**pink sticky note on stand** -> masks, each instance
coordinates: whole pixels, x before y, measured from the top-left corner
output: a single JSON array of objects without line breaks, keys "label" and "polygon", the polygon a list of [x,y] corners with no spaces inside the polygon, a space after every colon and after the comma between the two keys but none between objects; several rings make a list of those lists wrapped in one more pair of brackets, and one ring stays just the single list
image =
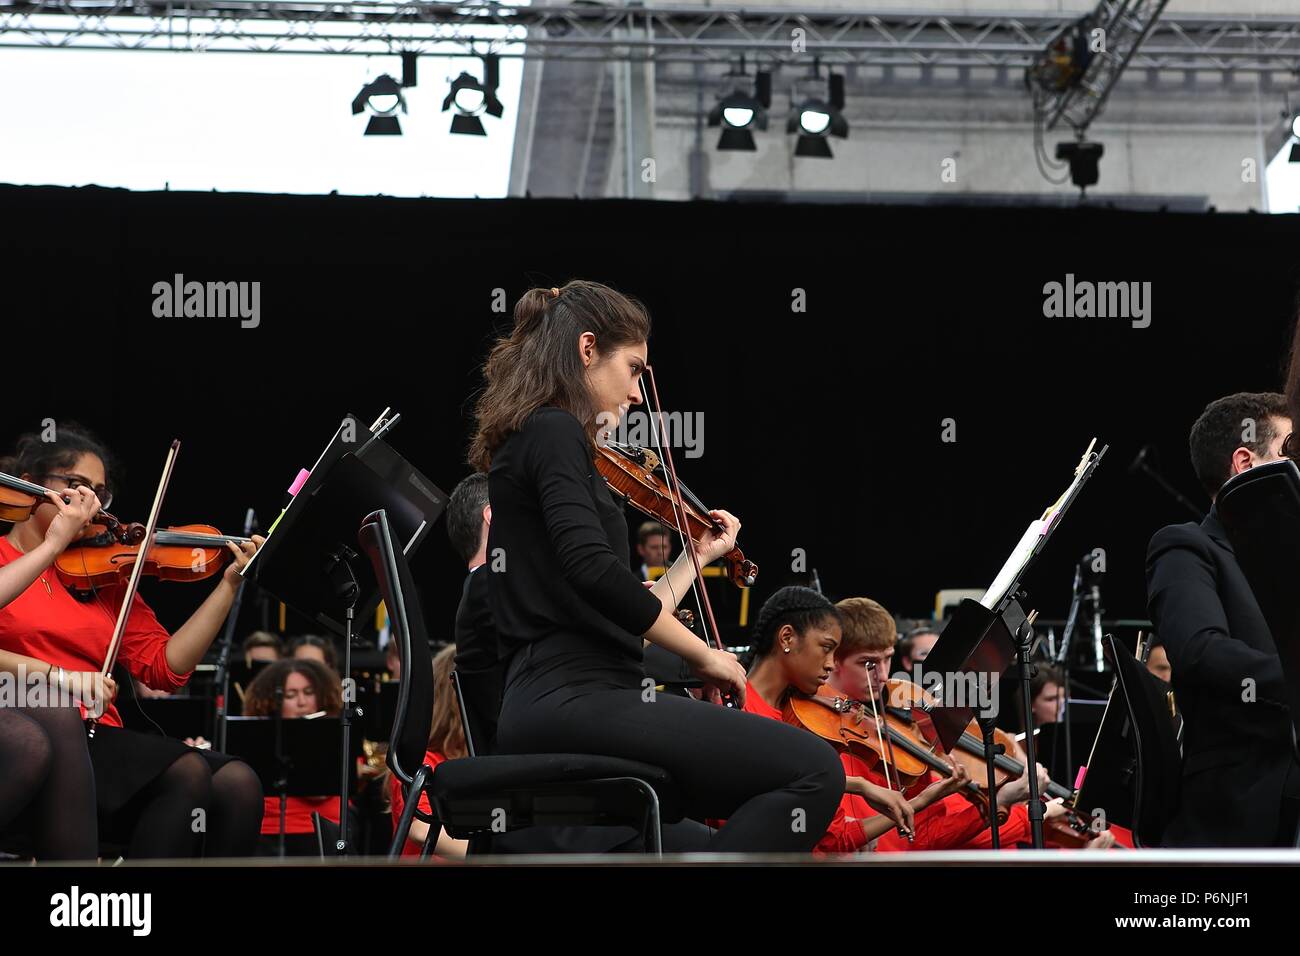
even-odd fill
[{"label": "pink sticky note on stand", "polygon": [[298,473],[292,484],[288,487],[288,494],[295,497],[310,475],[309,469],[301,468]]}]

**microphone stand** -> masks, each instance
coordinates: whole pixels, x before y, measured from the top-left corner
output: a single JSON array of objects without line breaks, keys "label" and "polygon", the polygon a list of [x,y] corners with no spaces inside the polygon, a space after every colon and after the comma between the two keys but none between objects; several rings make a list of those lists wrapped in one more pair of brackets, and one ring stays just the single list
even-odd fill
[{"label": "microphone stand", "polygon": [[[1070,724],[1070,673],[1069,652],[1083,598],[1082,589],[1082,564],[1077,566],[1072,589],[1072,600],[1063,631],[1060,645],[1053,663],[1062,670],[1064,684],[1062,691],[1064,698],[1061,713],[1061,720],[1064,725],[1065,763],[1066,776],[1068,777],[1072,766],[1072,738]],[[1032,696],[1027,690],[1024,697],[1026,733],[1028,738],[1031,732],[1032,722]]]},{"label": "microphone stand", "polygon": [[[214,683],[217,691],[216,697],[215,722],[216,751],[225,752],[226,746],[226,720],[228,713],[229,675],[229,666],[234,637],[240,612],[246,581],[241,579],[224,627],[219,649]],[[257,528],[257,521],[254,509],[250,508],[246,512],[243,537],[250,537]]]},{"label": "microphone stand", "polygon": [[1181,493],[1158,472],[1145,463],[1150,445],[1143,447],[1129,467],[1129,473],[1141,472],[1154,482],[1174,500],[1189,511],[1198,522],[1204,517],[1204,509],[1197,508],[1188,498]]}]

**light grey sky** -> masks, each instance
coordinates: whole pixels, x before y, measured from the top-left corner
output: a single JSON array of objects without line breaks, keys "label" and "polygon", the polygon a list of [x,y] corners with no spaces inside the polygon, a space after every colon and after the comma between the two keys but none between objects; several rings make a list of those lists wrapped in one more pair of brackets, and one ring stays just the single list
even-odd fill
[{"label": "light grey sky", "polygon": [[205,190],[283,193],[466,197],[500,197],[506,193],[522,71],[521,59],[502,59],[499,92],[505,114],[499,119],[483,115],[486,138],[449,134],[451,112],[440,112],[450,81],[463,69],[481,77],[481,60],[420,57],[418,87],[406,91],[408,113],[400,114],[403,136],[363,136],[367,114],[352,116],[349,104],[365,83],[384,72],[401,79],[400,57],[332,55],[189,52],[142,52],[4,49],[0,53],[0,89],[7,91],[0,114],[0,182],[17,184],[98,185],[143,190]]}]

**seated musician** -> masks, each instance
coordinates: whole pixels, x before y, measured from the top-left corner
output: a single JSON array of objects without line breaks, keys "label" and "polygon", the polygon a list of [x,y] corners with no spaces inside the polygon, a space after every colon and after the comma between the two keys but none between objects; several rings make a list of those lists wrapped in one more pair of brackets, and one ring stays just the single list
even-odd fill
[{"label": "seated musician", "polygon": [[[244,703],[244,716],[268,717],[273,715],[276,707],[276,690],[283,690],[279,713],[284,719],[302,718],[314,715],[338,717],[342,709],[342,683],[337,674],[316,660],[287,658],[272,664],[260,671],[248,688]],[[286,854],[293,856],[317,855],[319,851],[312,814],[316,813],[336,824],[340,823],[339,794],[318,796],[290,796],[286,798],[285,814]],[[262,855],[277,855],[280,829],[280,797],[274,794],[264,796],[264,808],[258,849]]]},{"label": "seated musician", "polygon": [[[465,735],[451,677],[455,662],[456,645],[448,645],[437,654],[432,663],[435,689],[428,747],[424,761],[432,769],[447,760],[466,756]],[[433,852],[438,857],[464,859],[468,841],[451,838],[440,826]],[[429,835],[430,825],[414,817],[401,856],[418,856]],[[389,774],[389,790],[393,823],[397,824],[405,805],[401,782],[396,776]],[[426,813],[432,813],[427,795],[421,795],[419,808]]]},{"label": "seated musician", "polygon": [[313,634],[305,634],[292,639],[287,646],[286,655],[291,658],[298,659],[308,659],[317,661],[335,672],[339,672],[338,654],[336,646],[331,639]]},{"label": "seated musician", "polygon": [[[21,564],[25,555],[42,552],[37,578],[0,610],[0,668],[44,674],[57,686],[78,674],[91,675],[78,694],[82,701],[92,697],[105,705],[92,740],[78,748],[77,759],[91,759],[99,838],[124,849],[127,858],[150,859],[202,856],[249,856],[255,845],[263,803],[260,782],[246,763],[211,750],[197,751],[178,739],[126,729],[113,702],[117,685],[101,675],[126,589],[120,584],[69,590],[53,570],[45,536],[60,509],[46,501],[0,539],[0,565]],[[139,593],[132,600],[117,659],[132,675],[154,689],[174,691],[184,686],[220,631],[241,581],[238,571],[249,561],[263,539],[255,535],[250,543],[229,544],[233,560],[203,590],[208,596],[173,633],[162,626]],[[105,445],[83,429],[60,421],[55,434],[28,434],[19,438],[14,456],[0,462],[0,471],[64,494],[91,488],[101,508],[111,504],[115,460]],[[195,810],[202,810],[206,828],[195,827]]]},{"label": "seated musician", "polygon": [[[783,587],[764,603],[754,626],[751,644],[753,656],[748,675],[745,711],[781,721],[784,702],[793,693],[813,694],[830,676],[841,637],[840,616],[833,604],[816,590],[800,587]],[[846,770],[845,796],[823,839],[817,845],[818,852],[849,852],[866,847],[872,840],[900,826],[911,829],[917,813],[956,790],[967,779],[961,770],[953,778],[933,781],[907,797],[885,786],[883,779],[868,780],[855,763],[855,770]]]},{"label": "seated musician", "polygon": [[285,646],[281,638],[277,634],[267,631],[255,631],[248,635],[243,642],[241,647],[243,659],[246,666],[251,667],[254,661],[265,662],[273,662],[281,659],[286,656]]},{"label": "seated musician", "polygon": [[[851,699],[866,701],[873,699],[880,706],[884,672],[893,656],[897,636],[892,615],[874,599],[857,597],[843,600],[836,605],[843,623],[843,639],[836,651],[830,687]],[[900,841],[892,834],[881,840],[877,848],[895,850],[983,849],[991,847],[991,832],[979,808],[954,791],[917,816],[915,840]],[[1008,817],[998,831],[1003,847],[1030,841],[1030,822],[1023,802],[1028,796],[1028,775],[999,788],[997,801]],[[863,777],[879,785],[885,785],[885,777],[851,753],[841,755],[847,774]],[[933,784],[937,775],[930,773],[915,784],[908,796]],[[1049,804],[1046,812],[1052,815],[1063,812],[1059,804]],[[1046,787],[1047,774],[1039,767],[1039,786]]]},{"label": "seated musician", "polygon": [[[1183,722],[1183,770],[1179,807],[1163,834],[1166,845],[1181,847],[1218,846],[1293,846],[1300,812],[1300,766],[1295,762],[1287,690],[1273,638],[1213,506],[1202,522],[1166,526],[1151,539],[1147,556],[1148,608],[1172,667],[1171,681]],[[1279,459],[1292,426],[1285,399],[1277,393],[1238,393],[1210,402],[1191,429],[1189,445],[1195,472],[1212,503],[1224,481],[1256,465]]]}]

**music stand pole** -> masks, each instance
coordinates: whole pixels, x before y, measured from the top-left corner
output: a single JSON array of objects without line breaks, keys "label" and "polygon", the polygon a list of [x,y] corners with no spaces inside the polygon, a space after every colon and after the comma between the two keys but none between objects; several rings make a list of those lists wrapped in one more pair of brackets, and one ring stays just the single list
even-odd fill
[{"label": "music stand pole", "polygon": [[275,691],[273,718],[274,736],[274,754],[279,772],[275,785],[279,799],[278,855],[282,860],[286,855],[286,823],[288,776],[288,762],[283,749],[283,706],[284,690],[282,684]]},{"label": "music stand pole", "polygon": [[337,856],[347,857],[349,847],[348,804],[350,785],[350,763],[351,755],[350,744],[351,722],[355,704],[355,694],[350,692],[350,664],[353,635],[354,609],[358,589],[354,586],[351,591],[351,599],[346,608],[346,627],[344,651],[343,682],[344,696],[341,714],[341,733],[342,739],[339,836],[336,846]]},{"label": "music stand pole", "polygon": [[992,850],[1000,850],[1000,828],[997,809],[997,785],[995,773],[995,763],[1000,747],[995,741],[995,722],[992,718],[980,716],[977,720],[982,732],[987,778],[987,788],[989,804],[989,822]]},{"label": "music stand pole", "polygon": [[[1019,665],[1022,700],[1025,716],[1025,748],[1027,772],[1029,776],[1029,800],[1027,808],[1031,825],[1032,845],[1035,849],[1042,849],[1044,845],[1043,829],[1044,811],[1038,788],[1035,731],[1030,680],[1033,667],[1031,656],[1033,641],[1032,620],[1026,619],[1016,628],[1015,635],[1019,650]],[[1065,678],[1068,688],[1068,669]]]}]

